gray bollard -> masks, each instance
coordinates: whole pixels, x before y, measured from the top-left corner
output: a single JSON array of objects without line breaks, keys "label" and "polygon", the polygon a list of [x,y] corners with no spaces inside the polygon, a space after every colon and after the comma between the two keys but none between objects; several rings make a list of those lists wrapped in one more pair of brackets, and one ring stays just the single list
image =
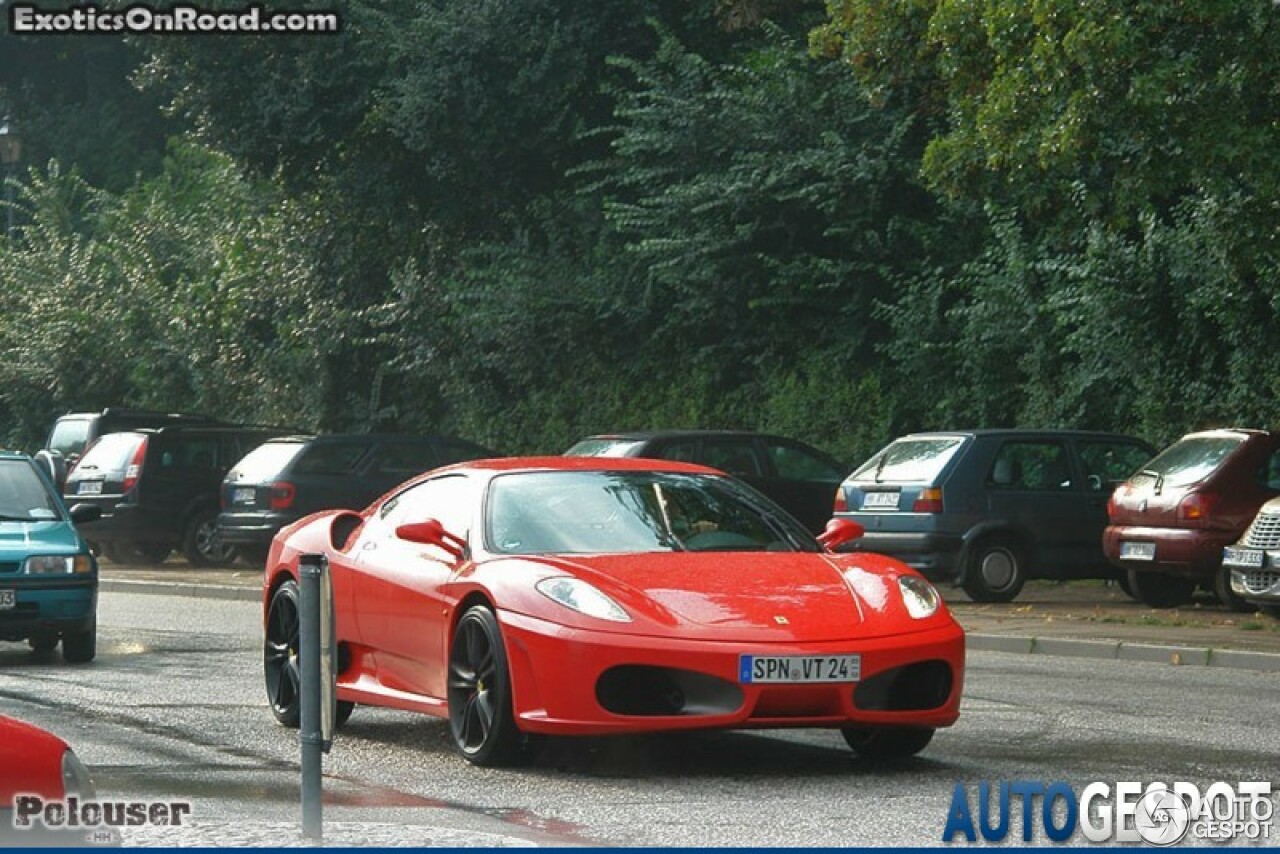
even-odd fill
[{"label": "gray bollard", "polygon": [[299,561],[300,585],[300,638],[299,653],[301,710],[299,739],[301,748],[301,795],[302,829],[305,838],[323,839],[322,798],[322,762],[323,740],[321,714],[322,699],[320,638],[321,583],[324,555],[303,555]]}]

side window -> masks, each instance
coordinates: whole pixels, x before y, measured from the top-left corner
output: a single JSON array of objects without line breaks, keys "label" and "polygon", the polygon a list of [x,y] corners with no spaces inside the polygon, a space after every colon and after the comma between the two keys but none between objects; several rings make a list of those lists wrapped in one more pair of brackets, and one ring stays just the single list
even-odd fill
[{"label": "side window", "polygon": [[1065,448],[1061,442],[1011,441],[1004,444],[998,452],[987,481],[991,487],[1020,490],[1055,490],[1072,488],[1072,482],[1069,463]]},{"label": "side window", "polygon": [[182,470],[203,472],[217,469],[217,437],[181,437],[160,453],[160,462],[162,467]]},{"label": "side window", "polygon": [[1256,473],[1255,477],[1260,486],[1271,491],[1280,491],[1280,449],[1276,449]]},{"label": "side window", "polygon": [[[680,440],[667,443],[656,453],[660,458],[668,460],[693,463],[702,461],[698,453],[698,440],[694,439]],[[649,453],[643,453],[639,456],[654,456]]]},{"label": "side window", "polygon": [[439,520],[446,530],[456,535],[466,537],[472,519],[474,484],[471,479],[461,475],[447,475],[425,481],[401,492],[384,503],[378,513],[382,523],[393,529],[402,524],[421,522],[431,519]]},{"label": "side window", "polygon": [[1131,443],[1096,440],[1089,440],[1078,443],[1079,451],[1087,479],[1088,488],[1095,491],[1110,489],[1123,482],[1136,471],[1140,470],[1152,455],[1143,446]]},{"label": "side window", "polygon": [[435,453],[431,445],[425,442],[399,442],[383,444],[377,451],[372,470],[379,473],[408,477],[426,472],[439,464]]},{"label": "side window", "polygon": [[701,458],[695,461],[737,476],[760,477],[763,473],[756,451],[754,441],[750,439],[708,439],[703,442]]},{"label": "side window", "polygon": [[798,447],[780,443],[769,443],[767,447],[769,456],[779,477],[788,480],[818,482],[840,482],[845,474],[831,465],[826,461]]},{"label": "side window", "polygon": [[360,460],[364,457],[371,447],[369,443],[362,442],[316,443],[306,450],[294,464],[293,475],[344,475],[352,472]]}]

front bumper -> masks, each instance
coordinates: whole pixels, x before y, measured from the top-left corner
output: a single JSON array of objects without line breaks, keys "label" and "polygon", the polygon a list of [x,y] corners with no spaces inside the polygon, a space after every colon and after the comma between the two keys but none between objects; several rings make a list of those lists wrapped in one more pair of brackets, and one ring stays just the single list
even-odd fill
[{"label": "front bumper", "polygon": [[15,591],[16,605],[11,609],[0,610],[0,640],[23,640],[40,633],[82,631],[92,626],[95,620],[97,597],[97,578],[87,582],[82,580],[32,581],[0,578],[0,589],[11,589]]},{"label": "front bumper", "polygon": [[1228,556],[1224,557],[1223,564],[1229,571],[1229,580],[1231,589],[1234,594],[1246,600],[1257,604],[1270,605],[1280,604],[1280,551],[1267,551],[1252,549],[1235,549],[1235,551],[1247,551],[1256,554],[1261,551],[1261,565],[1240,565]]},{"label": "front bumper", "polygon": [[[769,644],[672,639],[580,630],[505,611],[500,614],[511,674],[515,715],[522,730],[539,733],[588,735],[706,728],[837,727],[866,724],[942,727],[952,725],[958,717],[964,670],[964,634],[953,620],[932,618],[928,629],[891,636],[819,643]],[[861,655],[861,680],[857,683],[789,684],[739,684],[739,667],[741,655]],[[621,673],[674,674],[674,679],[661,683],[685,695],[686,702],[678,712],[617,713],[604,707],[617,692],[615,675]],[[929,675],[937,696],[924,708],[895,708],[902,704],[884,700],[883,686],[900,676],[907,684],[916,672]],[[655,683],[651,680],[631,684],[631,691]]]}]

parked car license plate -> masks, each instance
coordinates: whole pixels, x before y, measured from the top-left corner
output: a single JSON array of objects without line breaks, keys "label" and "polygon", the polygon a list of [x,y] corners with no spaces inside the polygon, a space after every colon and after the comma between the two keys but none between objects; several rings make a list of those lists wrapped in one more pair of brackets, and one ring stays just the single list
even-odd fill
[{"label": "parked car license plate", "polygon": [[864,496],[862,506],[863,509],[887,509],[894,510],[898,508],[900,492],[867,492]]},{"label": "parked car license plate", "polygon": [[857,682],[860,678],[860,655],[773,656],[764,655],[741,655],[739,672],[741,684],[788,684]]},{"label": "parked car license plate", "polygon": [[103,485],[103,481],[82,481],[78,484],[77,491],[77,495],[97,495],[102,493]]},{"label": "parked car license plate", "polygon": [[1262,550],[1234,547],[1225,547],[1223,553],[1223,564],[1228,565],[1249,568],[1260,568],[1264,566],[1265,560],[1265,554]]},{"label": "parked car license plate", "polygon": [[0,610],[9,610],[16,608],[16,591],[11,589],[0,590]]},{"label": "parked car license plate", "polygon": [[238,504],[250,504],[254,503],[256,496],[256,489],[253,487],[239,487],[234,490],[233,495],[233,503]]},{"label": "parked car license plate", "polygon": [[1155,543],[1151,542],[1122,542],[1120,550],[1120,558],[1123,560],[1135,560],[1152,561],[1155,557]]}]

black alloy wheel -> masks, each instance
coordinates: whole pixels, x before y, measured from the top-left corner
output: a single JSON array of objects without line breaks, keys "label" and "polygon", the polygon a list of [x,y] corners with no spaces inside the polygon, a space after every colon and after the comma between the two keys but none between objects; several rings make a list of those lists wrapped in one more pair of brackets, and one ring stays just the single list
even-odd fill
[{"label": "black alloy wheel", "polygon": [[185,531],[182,546],[183,555],[193,567],[210,567],[230,564],[236,557],[235,547],[222,543],[217,531],[217,513],[210,511],[201,511],[190,520]]},{"label": "black alloy wheel", "polygon": [[[296,728],[300,723],[301,699],[300,695],[301,671],[299,661],[300,631],[299,593],[297,582],[290,580],[282,584],[273,595],[269,607],[264,642],[264,676],[269,706],[275,719],[285,727]],[[354,709],[355,703],[347,701],[338,701],[334,725],[341,725],[348,720]]]},{"label": "black alloy wheel", "polygon": [[465,759],[478,766],[501,766],[517,763],[525,752],[525,742],[514,720],[507,659],[497,618],[487,606],[475,605],[464,613],[455,630],[450,652],[447,694],[450,728],[456,747]]},{"label": "black alloy wheel", "polygon": [[1131,569],[1128,571],[1129,583],[1137,599],[1150,607],[1163,609],[1176,607],[1189,603],[1194,595],[1197,585],[1194,580],[1172,575],[1162,572],[1142,572]]},{"label": "black alloy wheel", "polygon": [[970,553],[962,585],[967,594],[976,602],[991,603],[1002,603],[1012,601],[1021,590],[1026,580],[1026,562],[1020,550],[1010,542],[1000,539],[985,539],[975,544]]},{"label": "black alloy wheel", "polygon": [[934,728],[924,727],[894,726],[866,726],[864,727],[846,727],[842,729],[842,734],[850,747],[860,756],[870,759],[894,759],[911,757],[923,750],[930,742],[935,732]]}]

